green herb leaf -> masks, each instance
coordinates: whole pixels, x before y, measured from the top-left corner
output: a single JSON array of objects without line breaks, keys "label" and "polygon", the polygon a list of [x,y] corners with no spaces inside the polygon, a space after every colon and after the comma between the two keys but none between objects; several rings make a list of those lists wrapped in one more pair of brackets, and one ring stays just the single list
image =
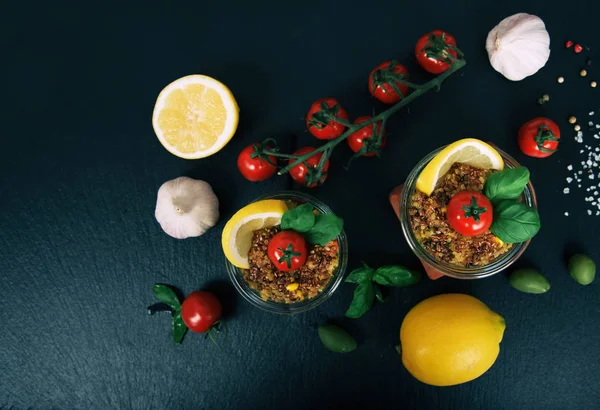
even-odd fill
[{"label": "green herb leaf", "polygon": [[525,167],[521,166],[514,168],[508,169],[492,174],[486,181],[483,193],[490,201],[494,202],[502,200],[515,200],[520,197],[530,178],[530,171]]},{"label": "green herb leaf", "polygon": [[372,275],[373,277],[374,270],[365,265],[364,267],[358,268],[354,270],[346,277],[345,282],[354,283],[361,283],[367,281],[371,281]]},{"label": "green herb leaf", "polygon": [[343,220],[335,215],[331,214],[320,214],[315,217],[315,224],[309,231],[305,233],[305,239],[312,244],[324,245],[326,244],[338,236],[341,232],[343,228]]},{"label": "green herb leaf", "polygon": [[173,336],[173,340],[175,344],[180,344],[186,331],[187,331],[187,327],[184,322],[181,316],[181,309],[177,309],[173,314],[172,321]]},{"label": "green herb leaf", "polygon": [[538,212],[534,209],[525,204],[513,201],[506,200],[499,203],[494,210],[494,219],[490,229],[494,235],[506,243],[518,243],[526,241],[532,238],[540,230],[540,220]]},{"label": "green herb leaf", "polygon": [[374,284],[374,288],[375,294],[376,299],[381,303],[385,303],[386,300],[382,292],[381,287],[376,284]]},{"label": "green herb leaf", "polygon": [[174,311],[181,309],[181,304],[176,294],[173,289],[166,285],[162,284],[155,284],[152,289],[157,299],[166,304]]},{"label": "green herb leaf", "polygon": [[388,286],[394,286],[399,287],[408,286],[417,283],[421,278],[421,272],[413,270],[410,270],[404,267],[390,265],[392,266],[385,266],[378,268],[373,276],[373,281],[381,285]]},{"label": "green herb leaf", "polygon": [[313,205],[307,203],[288,210],[283,214],[280,225],[282,230],[286,230],[288,229],[303,233],[309,231],[315,224],[315,216],[313,212]]},{"label": "green herb leaf", "polygon": [[374,301],[375,291],[373,282],[364,282],[358,285],[355,290],[352,302],[346,313],[346,316],[352,318],[359,318],[371,308]]}]

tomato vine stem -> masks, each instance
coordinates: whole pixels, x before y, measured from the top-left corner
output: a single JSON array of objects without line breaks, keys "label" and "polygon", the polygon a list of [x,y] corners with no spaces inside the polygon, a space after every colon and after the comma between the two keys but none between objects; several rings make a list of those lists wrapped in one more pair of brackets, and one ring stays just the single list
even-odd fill
[{"label": "tomato vine stem", "polygon": [[323,166],[332,153],[334,147],[345,140],[354,133],[365,127],[380,121],[382,121],[381,132],[383,132],[387,119],[414,100],[434,88],[440,89],[441,85],[447,78],[466,65],[466,60],[454,58],[450,55],[450,68],[446,71],[428,82],[420,85],[402,81],[414,90],[409,94],[388,109],[359,124],[354,124],[347,120],[340,118],[336,118],[336,121],[347,127],[346,131],[338,137],[329,141],[316,149],[306,154],[299,156],[290,155],[266,150],[265,154],[295,160],[278,171],[278,175],[283,175],[289,172],[292,168],[308,159],[316,154],[324,152],[317,168],[318,181],[323,172]]}]

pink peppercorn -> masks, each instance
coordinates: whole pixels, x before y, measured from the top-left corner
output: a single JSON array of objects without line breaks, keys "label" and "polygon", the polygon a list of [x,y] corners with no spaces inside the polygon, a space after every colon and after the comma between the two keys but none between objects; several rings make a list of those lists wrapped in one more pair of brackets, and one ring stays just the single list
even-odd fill
[{"label": "pink peppercorn", "polygon": [[568,48],[572,47],[574,43],[572,41],[568,40],[567,42],[566,40],[565,47]]},{"label": "pink peppercorn", "polygon": [[576,53],[580,53],[583,49],[583,47],[581,45],[577,44],[574,47],[574,52]]}]

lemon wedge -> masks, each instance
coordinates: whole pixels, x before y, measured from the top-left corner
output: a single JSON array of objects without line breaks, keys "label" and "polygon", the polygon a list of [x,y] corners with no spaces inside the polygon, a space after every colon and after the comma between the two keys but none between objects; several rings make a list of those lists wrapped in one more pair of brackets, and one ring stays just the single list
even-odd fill
[{"label": "lemon wedge", "polygon": [[222,83],[210,77],[202,75],[190,75],[176,80],[164,88],[158,96],[154,109],[152,121],[154,130],[161,144],[170,152],[179,157],[187,159],[195,159],[207,157],[217,152],[227,144],[234,134],[237,128],[239,117],[239,108],[230,90]]},{"label": "lemon wedge", "polygon": [[431,195],[438,181],[450,168],[456,162],[464,163],[479,168],[501,170],[504,168],[504,162],[500,154],[491,146],[480,140],[468,138],[457,141],[447,146],[432,159],[423,170],[419,176],[416,184],[416,188],[427,195]]},{"label": "lemon wedge", "polygon": [[249,269],[248,254],[251,244],[253,232],[260,229],[274,226],[280,224],[282,215],[288,208],[285,202],[280,200],[264,200],[247,205],[232,216],[225,226],[222,235],[222,245],[225,256],[231,263],[237,267],[245,269]]}]

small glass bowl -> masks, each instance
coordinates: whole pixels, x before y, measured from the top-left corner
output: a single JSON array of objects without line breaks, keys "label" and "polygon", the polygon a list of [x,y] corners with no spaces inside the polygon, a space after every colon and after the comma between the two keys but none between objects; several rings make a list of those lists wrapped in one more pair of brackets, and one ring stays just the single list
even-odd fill
[{"label": "small glass bowl", "polygon": [[[232,264],[226,259],[226,269],[233,284],[240,294],[249,302],[253,305],[269,312],[281,314],[293,314],[305,312],[316,307],[330,298],[342,281],[347,268],[348,254],[348,241],[345,233],[343,230],[337,238],[339,245],[339,265],[327,285],[318,295],[313,298],[290,304],[266,301],[261,298],[258,292],[250,288],[248,284],[244,279],[242,270]],[[269,199],[276,199],[295,202],[299,204],[310,203],[318,211],[323,214],[333,214],[332,210],[325,204],[317,199],[307,194],[294,191],[282,191],[262,196],[252,202]]]},{"label": "small glass bowl", "polygon": [[[469,268],[463,268],[437,260],[423,248],[414,235],[410,222],[409,207],[407,206],[414,191],[418,177],[424,168],[444,147],[440,147],[423,158],[410,173],[403,187],[400,206],[400,216],[403,233],[411,249],[421,261],[432,279],[439,277],[438,273],[444,275],[459,279],[478,279],[491,276],[507,268],[521,256],[529,244],[530,240],[514,244],[509,251],[495,259],[488,265]],[[521,196],[521,201],[537,210],[536,194],[530,181]],[[519,166],[518,162],[506,153],[494,146],[502,157],[506,168],[514,168]]]}]

